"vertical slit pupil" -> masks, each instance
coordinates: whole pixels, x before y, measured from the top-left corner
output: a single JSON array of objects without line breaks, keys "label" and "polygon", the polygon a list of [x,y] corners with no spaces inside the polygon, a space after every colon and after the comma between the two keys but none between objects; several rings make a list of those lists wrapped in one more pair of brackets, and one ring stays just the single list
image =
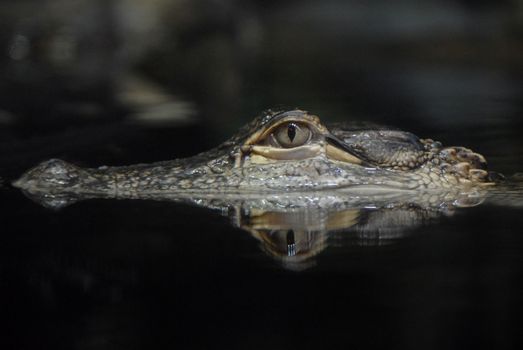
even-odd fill
[{"label": "vertical slit pupil", "polygon": [[288,125],[287,129],[287,133],[289,138],[292,143],[296,135],[296,125],[292,123]]},{"label": "vertical slit pupil", "polygon": [[286,235],[287,245],[290,245],[295,244],[295,237],[294,232],[293,230],[289,230]]}]

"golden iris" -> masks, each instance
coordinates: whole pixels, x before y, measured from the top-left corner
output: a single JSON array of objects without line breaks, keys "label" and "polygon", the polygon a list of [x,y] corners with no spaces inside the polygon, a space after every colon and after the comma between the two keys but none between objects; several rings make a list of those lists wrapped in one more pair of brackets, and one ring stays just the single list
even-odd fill
[{"label": "golden iris", "polygon": [[275,146],[286,148],[291,148],[301,146],[308,142],[310,140],[312,133],[310,129],[305,125],[298,123],[293,122],[289,122],[281,125],[270,135],[271,143]]}]

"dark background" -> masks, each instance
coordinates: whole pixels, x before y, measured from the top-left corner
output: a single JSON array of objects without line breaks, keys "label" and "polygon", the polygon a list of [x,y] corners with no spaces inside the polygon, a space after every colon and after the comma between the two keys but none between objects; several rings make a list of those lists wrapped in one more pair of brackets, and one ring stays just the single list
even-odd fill
[{"label": "dark background", "polygon": [[523,171],[523,98],[523,2],[519,0],[437,1],[346,1],[90,0],[0,1],[0,180],[1,231],[0,236],[0,318],[3,322],[0,343],[4,349],[202,348],[322,348],[335,344],[356,348],[381,347],[424,349],[479,347],[517,349],[520,344],[522,303],[523,245],[520,229],[523,223],[520,209],[486,206],[463,211],[434,225],[421,228],[390,246],[339,244],[325,250],[312,269],[299,273],[287,271],[260,251],[255,240],[215,213],[178,204],[141,201],[94,201],[79,203],[57,213],[40,207],[9,186],[9,182],[38,162],[55,156],[85,166],[114,165],[170,159],[193,154],[217,145],[263,109],[277,106],[300,107],[318,115],[325,121],[369,121],[401,127],[422,136],[473,148],[486,156],[492,169],[508,174]]}]

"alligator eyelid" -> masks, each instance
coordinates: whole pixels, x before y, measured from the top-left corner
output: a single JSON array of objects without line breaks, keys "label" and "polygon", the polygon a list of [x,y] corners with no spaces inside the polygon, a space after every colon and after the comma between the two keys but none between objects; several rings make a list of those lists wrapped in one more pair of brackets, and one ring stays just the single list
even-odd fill
[{"label": "alligator eyelid", "polygon": [[326,141],[331,144],[331,145],[344,150],[346,152],[362,160],[362,164],[360,165],[366,166],[370,166],[371,164],[368,158],[357,152],[353,149],[349,148],[346,144],[334,136],[330,135],[326,135]]}]

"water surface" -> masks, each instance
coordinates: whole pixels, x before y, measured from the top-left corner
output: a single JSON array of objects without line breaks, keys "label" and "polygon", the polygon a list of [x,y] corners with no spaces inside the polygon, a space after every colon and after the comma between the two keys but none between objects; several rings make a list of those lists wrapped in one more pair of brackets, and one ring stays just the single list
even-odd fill
[{"label": "water surface", "polygon": [[[243,221],[243,230],[220,212],[170,201],[93,199],[76,203],[57,211],[40,206],[6,184],[1,190],[2,226],[0,261],[4,331],[1,339],[6,348],[34,348],[36,343],[46,348],[100,349],[157,347],[194,348],[224,347],[261,349],[322,348],[330,344],[341,344],[346,347],[374,346],[400,348],[518,348],[523,307],[523,237],[519,229],[523,224],[520,192],[512,191],[506,206],[501,199],[470,207],[432,210],[420,220],[412,220],[411,213],[419,209],[381,210],[370,207],[353,208],[331,223],[335,229],[311,232],[307,235],[296,230],[289,236],[289,227],[279,227],[283,233],[273,234],[276,251],[244,228],[250,224],[263,228],[264,221]],[[92,145],[90,158],[81,150],[68,151],[82,163],[92,165],[103,163],[103,157],[119,157],[129,163],[140,161],[141,153],[130,153],[133,141],[154,139],[159,150],[171,143],[149,130],[124,136],[118,151],[103,152],[105,146]],[[289,263],[287,246],[308,236],[310,246],[295,246],[313,253],[298,263]],[[4,170],[6,175],[18,173],[36,154],[19,152]],[[514,152],[514,158],[493,159],[495,163],[516,171],[519,153]],[[314,212],[308,212],[308,219],[314,219]],[[166,150],[154,156],[163,157]]]}]

